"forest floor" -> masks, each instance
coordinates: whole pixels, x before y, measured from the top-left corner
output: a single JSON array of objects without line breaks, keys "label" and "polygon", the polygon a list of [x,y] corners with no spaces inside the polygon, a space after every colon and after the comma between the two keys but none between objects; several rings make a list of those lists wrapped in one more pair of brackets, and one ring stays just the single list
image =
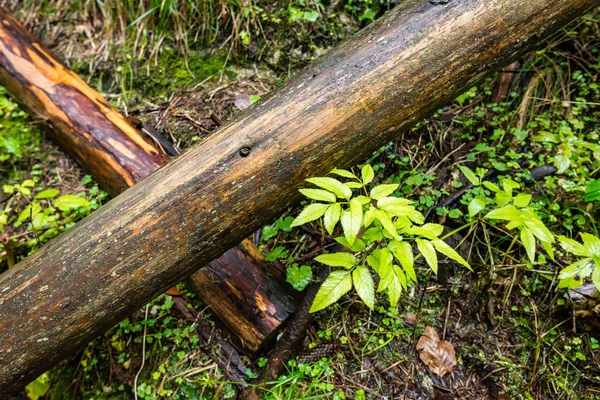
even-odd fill
[{"label": "forest floor", "polygon": [[[470,261],[474,273],[443,259],[439,275],[431,276],[424,264],[415,264],[419,281],[402,294],[398,306],[389,308],[384,300],[372,312],[354,294],[317,315],[286,374],[265,387],[265,399],[475,399],[600,399],[600,301],[588,282],[586,295],[558,288],[558,271],[570,262],[569,256],[559,251],[554,262],[540,252],[531,263],[522,246],[513,245],[515,234],[502,226],[477,220],[454,238],[459,253]],[[109,0],[81,5],[74,1],[8,2],[8,6],[56,55],[104,95],[119,111],[157,129],[181,151],[209,136],[217,127],[285,81],[297,71],[385,11],[371,1],[341,1],[318,3],[309,1],[255,2],[207,1],[215,15],[190,12],[183,2],[170,2],[172,9],[145,14],[135,2]],[[475,221],[467,208],[475,193],[458,167],[483,168],[488,180],[497,181],[508,176],[522,185],[545,224],[555,233],[577,238],[580,231],[597,235],[598,201],[586,195],[600,168],[600,13],[583,17],[545,45],[464,94],[364,161],[373,166],[377,182],[397,183],[401,195],[414,201],[427,220],[458,228]],[[172,296],[161,295],[151,303],[147,319],[143,308],[31,384],[21,397],[33,399],[126,399],[134,397],[149,399],[181,399],[236,398],[241,391],[236,383],[229,382],[204,350],[191,323],[174,310]],[[50,240],[109,200],[108,195],[66,155],[44,137],[42,130],[0,89],[0,182],[9,194],[17,184],[34,195],[50,188],[87,200],[67,213],[52,209],[45,214],[47,228],[37,233],[42,241]],[[292,209],[258,233],[260,248],[270,261],[285,267],[316,264],[305,256],[335,243],[316,222],[305,230],[289,228],[299,209]],[[25,214],[26,200],[17,198],[0,216],[0,272],[37,249],[37,240]],[[455,349],[457,366],[440,378],[419,359],[415,344],[428,325]],[[246,359],[248,382],[258,376],[268,357],[268,352]],[[142,357],[142,341],[146,342],[145,366],[134,385]],[[210,318],[210,310],[194,299],[194,308]]]}]

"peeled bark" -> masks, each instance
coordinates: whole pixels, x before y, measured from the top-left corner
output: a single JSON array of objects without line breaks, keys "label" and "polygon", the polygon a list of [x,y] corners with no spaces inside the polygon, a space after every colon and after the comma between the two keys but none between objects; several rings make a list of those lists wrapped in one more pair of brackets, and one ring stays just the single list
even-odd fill
[{"label": "peeled bark", "polygon": [[273,93],[206,140],[121,195],[0,277],[0,388],[11,391],[48,368],[176,282],[225,251],[260,226],[277,217],[286,207],[300,199],[297,191],[306,177],[325,174],[335,167],[346,167],[363,159],[439,107],[479,81],[483,76],[508,64],[543,39],[596,4],[599,0],[472,0],[441,2],[407,0]]},{"label": "peeled bark", "polygon": [[[69,153],[88,171],[97,179],[104,189],[115,195],[127,189],[170,160],[150,137],[142,135],[129,121],[108,104],[102,95],[88,85],[76,74],[62,64],[6,11],[0,7],[0,81],[17,101],[25,107],[33,118],[43,121],[50,127],[49,134],[62,149]],[[223,322],[232,329],[246,350],[255,351],[262,345],[264,340],[271,337],[286,319],[293,308],[289,303],[286,293],[277,282],[268,276],[260,263],[254,263],[248,258],[240,259],[240,249],[233,249],[214,262],[219,268],[201,269],[190,283],[191,289],[197,293]],[[220,290],[214,291],[212,285],[199,285],[195,282],[221,282]],[[241,292],[235,288],[246,286],[252,290]]]}]

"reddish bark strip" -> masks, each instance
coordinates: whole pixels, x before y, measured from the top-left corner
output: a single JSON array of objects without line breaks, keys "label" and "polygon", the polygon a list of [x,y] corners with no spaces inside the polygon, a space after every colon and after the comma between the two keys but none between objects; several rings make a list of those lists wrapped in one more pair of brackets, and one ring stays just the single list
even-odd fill
[{"label": "reddish bark strip", "polygon": [[490,73],[507,64],[588,9],[599,4],[599,0],[451,0],[445,4],[421,0],[407,0],[290,81],[209,138],[143,180],[0,277],[0,386],[5,392],[18,388],[160,293],[240,241],[258,227],[277,217],[286,207],[300,199],[297,190],[308,176],[322,176],[335,167],[345,167],[356,163]]}]

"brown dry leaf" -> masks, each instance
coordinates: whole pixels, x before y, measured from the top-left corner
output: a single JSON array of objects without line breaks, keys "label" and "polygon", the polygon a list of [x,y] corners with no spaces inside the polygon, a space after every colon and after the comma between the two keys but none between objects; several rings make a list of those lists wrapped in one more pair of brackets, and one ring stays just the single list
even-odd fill
[{"label": "brown dry leaf", "polygon": [[165,292],[166,295],[175,296],[179,296],[182,294],[176,286],[173,286]]},{"label": "brown dry leaf", "polygon": [[457,364],[453,345],[447,341],[441,341],[436,330],[432,326],[427,326],[424,331],[417,344],[417,349],[420,359],[432,372],[441,377],[442,377],[448,372],[452,372],[453,367]]}]

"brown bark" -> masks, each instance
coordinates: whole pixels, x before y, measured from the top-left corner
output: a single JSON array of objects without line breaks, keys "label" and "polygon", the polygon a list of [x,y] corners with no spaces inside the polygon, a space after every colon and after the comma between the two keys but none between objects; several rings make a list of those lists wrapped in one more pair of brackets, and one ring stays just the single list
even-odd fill
[{"label": "brown bark", "polygon": [[277,217],[286,207],[300,199],[297,191],[306,177],[326,174],[334,167],[345,167],[354,164],[493,71],[508,64],[550,34],[597,4],[598,0],[469,0],[441,4],[419,0],[407,0],[273,93],[206,140],[140,182],[0,277],[0,388],[12,391],[54,364],[176,282],[243,239],[256,228]]},{"label": "brown bark", "polygon": [[222,256],[211,262],[207,266],[191,276],[186,282],[189,287],[193,288],[203,301],[209,304],[217,317],[243,342],[242,347],[255,350],[272,341],[281,325],[294,310],[294,304],[292,300],[280,284],[274,279],[268,278],[263,269],[255,267],[265,260],[256,257],[257,249],[245,240],[242,245],[228,251]]},{"label": "brown bark", "polygon": [[[27,109],[33,118],[44,122],[50,127],[49,134],[63,149],[71,154],[85,169],[91,173],[106,190],[115,195],[135,184],[170,160],[150,137],[143,135],[125,118],[110,106],[98,92],[89,86],[76,74],[60,62],[7,12],[0,7],[0,84],[4,85],[14,98]],[[223,322],[238,336],[238,340],[248,351],[256,351],[267,338],[271,338],[293,309],[284,290],[261,268],[262,264],[247,258],[240,258],[241,250],[233,249],[210,264],[209,268],[200,270],[190,281],[191,289],[197,293]],[[220,282],[219,291],[214,288],[209,282]],[[238,288],[249,289],[242,292]]]}]

